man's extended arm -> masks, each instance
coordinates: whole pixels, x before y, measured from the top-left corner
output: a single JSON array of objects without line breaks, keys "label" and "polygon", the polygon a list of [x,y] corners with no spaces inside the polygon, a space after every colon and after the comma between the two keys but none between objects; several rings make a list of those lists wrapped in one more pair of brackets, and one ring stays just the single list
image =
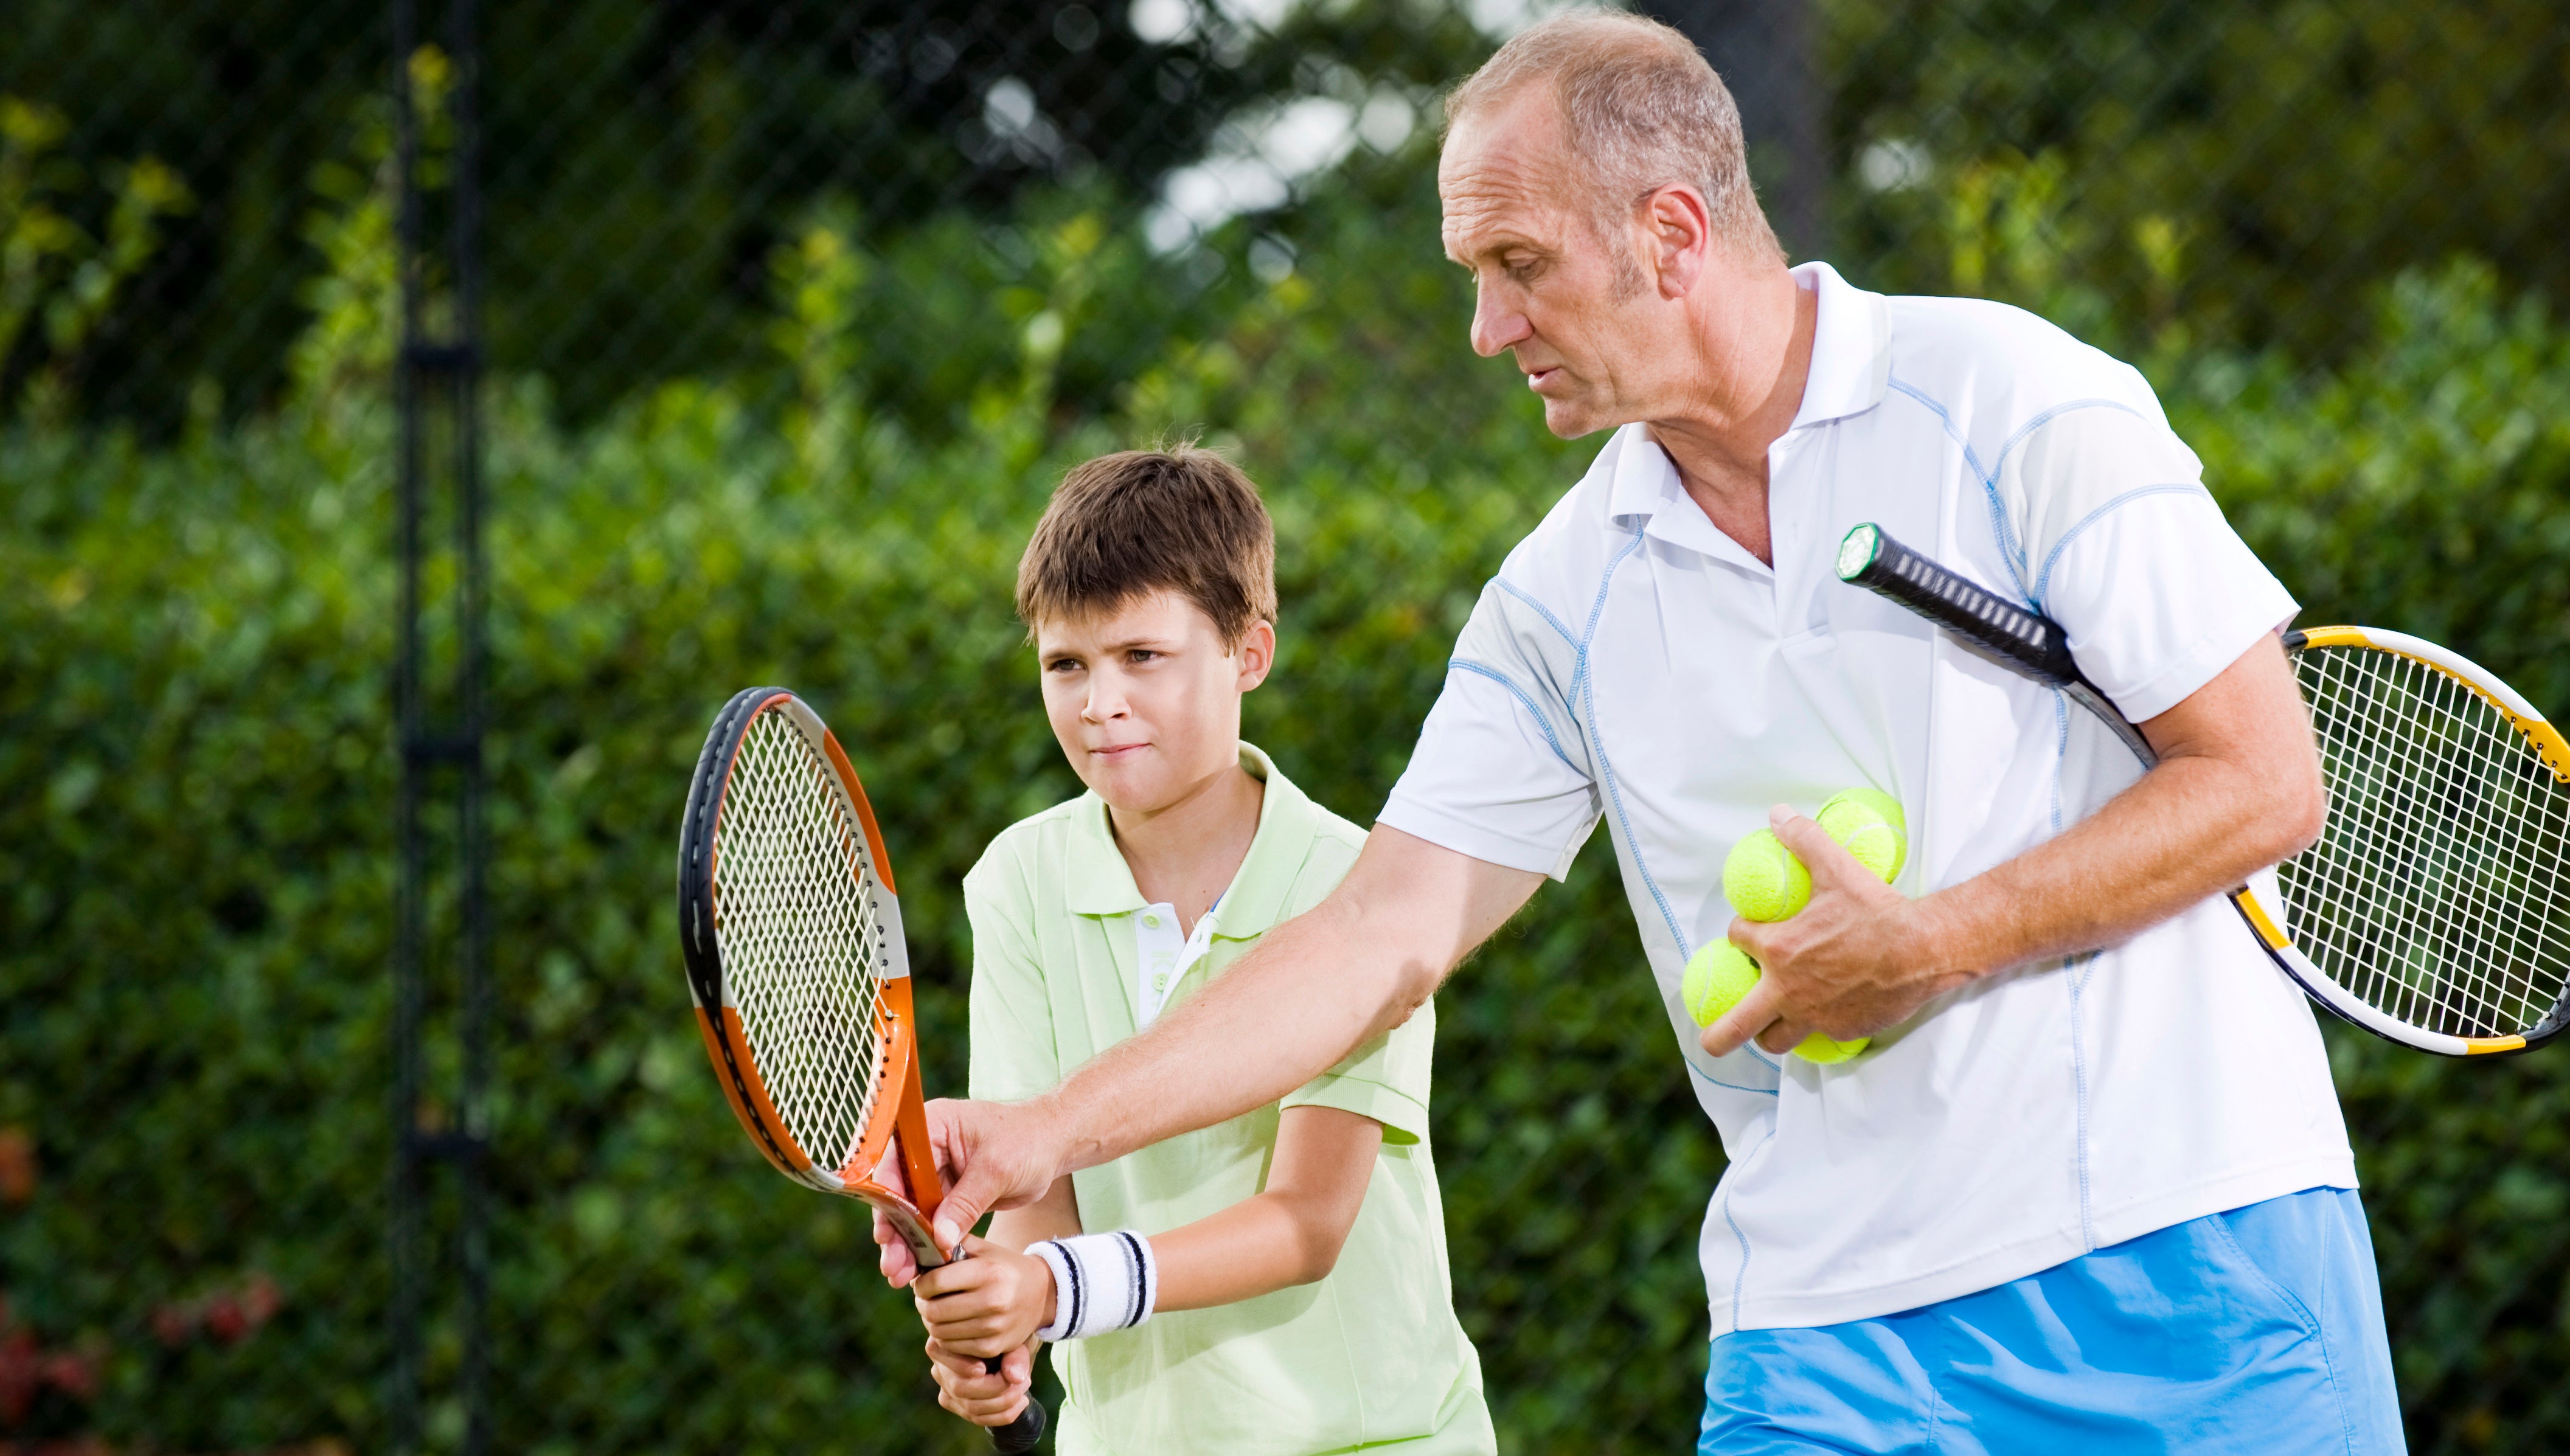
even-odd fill
[{"label": "man's extended arm", "polygon": [[1815,1028],[1845,1038],[1901,1021],[1928,999],[1993,970],[2114,943],[2234,886],[2314,842],[2323,824],[2327,799],[2308,715],[2282,645],[2270,634],[2181,703],[2140,725],[2162,762],[2087,821],[1982,875],[1913,903],[1881,883],[1806,818],[1778,817],[1777,832],[1812,871],[1814,891],[1808,908],[1791,919],[1767,924],[1734,920],[1731,937],[1760,961],[1767,974],[1731,1012],[1704,1030],[1701,1044],[1718,1055],[1756,1037],[1762,1047],[1782,1052]]},{"label": "man's extended arm", "polygon": [[1399,1025],[1432,995],[1447,973],[1528,900],[1544,877],[1484,862],[1379,825],[1344,881],[1321,906],[1268,931],[1249,954],[1145,1030],[1087,1062],[1052,1092],[1024,1103],[936,1102],[929,1105],[932,1137],[955,1182],[936,1218],[939,1241],[950,1247],[988,1209],[1016,1207],[1042,1195],[1059,1177],[1277,1100],[1336,1063],[1370,1037]]}]

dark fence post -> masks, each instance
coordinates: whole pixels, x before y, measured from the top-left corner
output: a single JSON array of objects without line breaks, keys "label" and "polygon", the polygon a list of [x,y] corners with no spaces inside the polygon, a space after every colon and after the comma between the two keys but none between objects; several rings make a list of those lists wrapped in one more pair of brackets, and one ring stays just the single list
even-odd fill
[{"label": "dark fence post", "polygon": [[1752,172],[1771,221],[1790,256],[1798,260],[1821,255],[1826,246],[1827,175],[1823,121],[1827,99],[1815,49],[1815,17],[1811,0],[1646,0],[1636,8],[1676,28],[1692,40],[1731,90],[1742,113]]},{"label": "dark fence post", "polygon": [[[399,425],[396,471],[399,615],[394,691],[399,754],[393,1051],[394,1161],[389,1235],[392,1281],[387,1419],[390,1450],[405,1456],[424,1450],[430,1430],[423,1413],[425,1331],[434,1320],[455,1319],[459,1354],[451,1398],[461,1426],[438,1444],[458,1439],[466,1456],[490,1450],[487,1191],[490,990],[484,800],[486,570],[478,387],[481,373],[476,10],[472,0],[447,0],[444,66],[425,95],[415,0],[395,0],[393,10],[401,333],[393,376]],[[441,1266],[428,1235],[432,1164],[454,1167],[454,1261]],[[425,1083],[422,1048],[433,1024],[458,1040],[460,1082],[445,1101]],[[422,578],[440,551],[431,518],[442,516],[453,585],[439,604],[422,602]],[[433,809],[452,810],[452,837],[441,844],[425,821]],[[423,168],[432,128],[442,124],[442,167]],[[453,1301],[432,1297],[442,1271],[455,1280]],[[452,966],[434,995],[431,970]]]}]

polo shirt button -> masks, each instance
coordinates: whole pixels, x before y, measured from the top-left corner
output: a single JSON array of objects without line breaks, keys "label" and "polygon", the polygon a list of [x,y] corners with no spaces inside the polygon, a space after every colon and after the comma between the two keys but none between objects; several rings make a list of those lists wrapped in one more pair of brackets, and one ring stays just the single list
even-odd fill
[{"label": "polo shirt button", "polygon": [[1159,927],[1160,921],[1156,915],[1144,915],[1143,922],[1146,927],[1155,928]]},{"label": "polo shirt button", "polygon": [[1167,975],[1161,974],[1154,977],[1153,984],[1155,990],[1160,990],[1165,989],[1167,982]]}]

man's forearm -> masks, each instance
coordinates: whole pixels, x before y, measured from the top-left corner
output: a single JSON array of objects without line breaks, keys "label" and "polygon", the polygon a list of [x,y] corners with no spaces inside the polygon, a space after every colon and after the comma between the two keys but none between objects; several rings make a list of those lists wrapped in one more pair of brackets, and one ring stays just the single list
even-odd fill
[{"label": "man's forearm", "polygon": [[2241,768],[2212,758],[2183,758],[2165,762],[2087,821],[2031,851],[1918,905],[1930,963],[1974,974],[2117,943],[2243,882],[2248,875],[2288,857],[2309,842],[2317,826],[2283,785],[2249,783]]},{"label": "man's forearm", "polygon": [[1138,1035],[1092,1059],[1036,1103],[1061,1151],[1059,1174],[1099,1164],[1179,1133],[1205,1127],[1276,1100],[1332,1066],[1372,1036],[1402,1024],[1435,990],[1446,974],[1529,899],[1544,877],[1471,858],[1385,826],[1377,826],[1348,876],[1321,906],[1268,931],[1248,954]]},{"label": "man's forearm", "polygon": [[2326,794],[2303,703],[2279,642],[2266,637],[2176,710],[2141,726],[2162,758],[2159,765],[2088,820],[2042,846],[1918,905],[1930,959],[1953,971],[1977,973],[2115,943],[2242,883],[2248,875],[2286,859],[2318,838],[2326,812]]},{"label": "man's forearm", "polygon": [[1091,1059],[1041,1100],[1067,1136],[1065,1171],[1092,1167],[1177,1134],[1219,1122],[1275,1101],[1338,1061],[1373,1035],[1403,1022],[1448,968],[1408,963],[1382,945],[1360,946],[1353,931],[1360,910],[1335,899],[1269,931],[1249,953],[1146,1030]]}]

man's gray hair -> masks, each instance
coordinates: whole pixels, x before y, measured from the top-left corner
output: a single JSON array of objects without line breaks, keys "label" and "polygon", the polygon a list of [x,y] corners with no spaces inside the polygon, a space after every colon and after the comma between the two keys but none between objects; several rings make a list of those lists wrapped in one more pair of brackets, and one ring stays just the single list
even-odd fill
[{"label": "man's gray hair", "polygon": [[[1554,16],[1516,35],[1447,97],[1447,128],[1512,97],[1525,84],[1547,80],[1564,122],[1568,151],[1596,181],[1592,216],[1602,238],[1618,243],[1640,200],[1661,186],[1682,182],[1700,191],[1708,206],[1715,235],[1738,257],[1782,260],[1782,250],[1757,200],[1748,172],[1740,116],[1733,96],[1690,41],[1666,24],[1626,13],[1589,11]],[[1640,284],[1636,264],[1620,246],[1615,249],[1620,283]]]}]

